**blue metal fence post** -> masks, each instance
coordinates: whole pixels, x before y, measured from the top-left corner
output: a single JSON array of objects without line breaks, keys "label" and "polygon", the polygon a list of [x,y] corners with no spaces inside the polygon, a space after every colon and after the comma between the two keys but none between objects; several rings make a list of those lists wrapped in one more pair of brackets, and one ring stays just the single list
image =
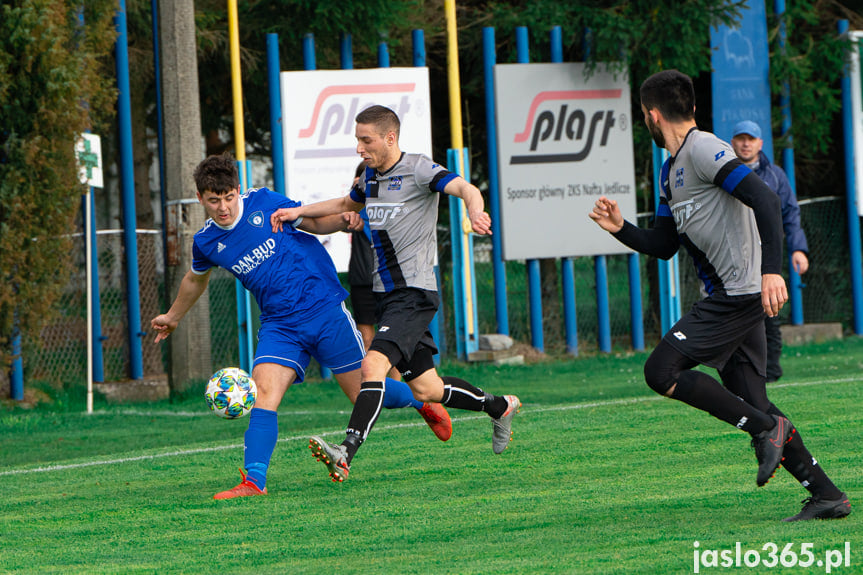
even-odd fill
[{"label": "blue metal fence post", "polygon": [[496,102],[494,92],[494,67],[496,63],[495,32],[493,27],[485,27],[483,31],[483,60],[487,134],[487,144],[490,214],[492,222],[492,256],[497,333],[509,335],[509,328],[506,286],[507,282],[505,265],[502,254],[500,190],[497,141]]},{"label": "blue metal fence post", "polygon": [[[657,267],[659,286],[659,295],[661,326],[661,335],[665,334],[681,317],[681,301],[680,297],[678,255],[676,254],[669,260],[657,259]],[[658,211],[660,199],[661,177],[662,165],[668,156],[668,152],[652,143],[653,159],[653,195],[655,211]]]},{"label": "blue metal fence post", "polygon": [[[562,294],[566,348],[567,352],[573,355],[578,355],[577,317],[573,259],[564,256],[561,260]],[[562,30],[560,26],[555,26],[550,30],[551,62],[556,63],[563,63]]]},{"label": "blue metal fence post", "polygon": [[[856,195],[856,175],[854,166],[855,150],[854,143],[853,106],[851,96],[851,81],[850,72],[846,64],[841,80],[843,120],[843,128],[845,156],[846,194],[846,205],[849,239],[849,249],[851,276],[853,316],[853,324],[854,334],[863,335],[863,270],[861,270],[861,251],[860,220]],[[839,20],[838,27],[839,34],[847,34],[849,30],[848,20]]]},{"label": "blue metal fence post", "polygon": [[[782,119],[782,135],[785,139],[785,145],[782,151],[782,166],[788,178],[792,193],[796,198],[796,182],[794,164],[794,154],[792,134],[791,130],[792,122],[790,102],[790,85],[786,79],[783,83],[780,98],[780,104]],[[789,291],[790,321],[792,325],[800,325],[804,323],[802,299],[802,288],[806,286],[802,283],[800,275],[794,268],[792,264],[792,253],[788,252],[789,270]],[[780,51],[785,52],[786,38],[786,28],[784,16],[785,10],[785,0],[775,0],[774,7],[775,14],[779,19],[779,45]]]},{"label": "blue metal fence post", "polygon": [[138,264],[134,178],[134,164],[132,147],[131,111],[126,10],[125,0],[119,0],[119,7],[114,19],[118,36],[115,44],[118,98],[119,154],[121,179],[125,261],[127,320],[127,335],[129,347],[129,375],[131,379],[143,379],[142,338],[144,334],[141,327]]},{"label": "blue metal fence post", "polygon": [[[532,346],[539,351],[544,352],[542,305],[540,265],[539,260],[535,259],[526,260],[528,283],[528,296]],[[515,28],[516,38],[516,55],[517,63],[530,63],[528,27],[520,26]]]},{"label": "blue metal fence post", "polygon": [[[303,38],[302,46],[303,58],[303,66],[304,70],[309,71],[316,69],[316,58],[315,51],[314,34],[310,33],[306,33]],[[320,366],[320,374],[323,379],[329,379],[333,376],[331,370],[323,366]]]},{"label": "blue metal fence post", "polygon": [[630,303],[631,341],[634,349],[640,351],[645,350],[645,341],[643,319],[643,307],[641,289],[641,282],[640,261],[638,252],[627,255],[628,261],[628,271],[629,281]]},{"label": "blue metal fence post", "polygon": [[[254,354],[251,296],[242,284],[239,279],[235,279],[235,288],[237,311],[237,318],[240,368],[251,373]],[[238,172],[240,183],[240,188],[244,193],[250,186],[251,175],[250,161],[237,161]]]},{"label": "blue metal fence post", "polygon": [[[457,358],[466,359],[465,342],[465,334],[467,330],[464,309],[459,303],[465,300],[464,285],[461,275],[461,271],[464,267],[463,256],[463,250],[461,244],[461,224],[459,198],[449,196],[449,220],[450,227],[452,260],[453,306],[454,327]],[[458,171],[458,162],[457,151],[453,149],[447,149],[447,167],[452,171]]]},{"label": "blue metal fence post", "polygon": [[[466,285],[468,285],[467,270],[474,270],[473,249],[473,237],[469,233],[466,237],[462,232],[462,222],[464,218],[464,211],[463,204],[459,198],[450,195],[449,199],[451,240],[452,244],[452,258],[454,302],[454,310],[457,356],[462,359],[468,359],[470,354],[478,350],[478,338],[472,338],[465,307],[458,302],[467,302]],[[465,180],[470,181],[469,162],[468,150],[465,148],[461,150],[449,149],[447,153],[447,166],[449,170],[462,176]],[[472,301],[476,303],[476,282],[470,282],[471,290],[470,294]],[[473,333],[478,333],[478,318],[476,313],[473,313],[472,328]],[[462,162],[463,170],[460,174],[458,153],[462,153]],[[463,242],[467,242],[466,250]],[[467,253],[467,261],[464,260]]]},{"label": "blue metal fence post", "polygon": [[[432,320],[429,326],[430,332],[438,347],[438,354],[434,354],[434,361],[436,365],[440,364],[441,356],[446,355],[446,341],[444,324],[443,299],[441,299],[441,305]],[[424,31],[420,29],[414,29],[412,32],[412,63],[414,67],[426,67],[426,53],[424,37]],[[439,295],[441,291],[441,278],[439,265],[435,265],[434,269],[438,291]]]},{"label": "blue metal fence post", "polygon": [[340,63],[341,69],[353,69],[352,39],[352,35],[347,33],[340,33],[339,39],[340,53]]},{"label": "blue metal fence post", "polygon": [[266,36],[267,54],[267,72],[270,109],[271,155],[273,169],[274,191],[286,196],[284,154],[282,126],[282,117],[280,87],[280,62],[278,34],[268,32]]},{"label": "blue metal fence post", "polygon": [[378,67],[385,68],[390,67],[390,62],[388,46],[385,42],[380,42],[378,45]]},{"label": "blue metal fence post", "polygon": [[[599,350],[607,353],[611,351],[610,328],[610,312],[608,308],[609,296],[608,292],[607,271],[607,259],[605,255],[594,256],[594,265],[597,308],[598,336]],[[585,28],[584,33],[583,45],[586,61],[591,60],[592,44],[592,32],[590,28]],[[605,301],[605,305],[601,304]]]},{"label": "blue metal fence post", "polygon": [[302,43],[303,65],[303,70],[315,70],[316,68],[314,33],[306,33],[303,37]]},{"label": "blue metal fence post", "polygon": [[90,193],[84,196],[83,201],[90,203],[89,208],[91,216],[90,227],[83,232],[90,235],[90,257],[91,291],[89,295],[91,302],[91,309],[92,338],[89,343],[92,351],[92,382],[104,382],[103,342],[104,338],[101,331],[101,307],[99,281],[98,251],[96,242],[97,238],[95,218],[95,202],[93,188],[90,188]]},{"label": "blue metal fence post", "polygon": [[420,29],[414,29],[412,32],[412,56],[413,66],[418,67],[426,67],[426,52],[424,38],[424,31]]},{"label": "blue metal fence post", "polygon": [[11,341],[12,354],[13,358],[10,374],[10,396],[12,400],[21,401],[24,399],[23,388],[23,363],[21,355],[21,336],[16,317],[13,326],[13,331]]},{"label": "blue metal fence post", "polygon": [[598,336],[598,343],[600,351],[608,353],[611,352],[611,337],[609,303],[609,295],[607,281],[607,260],[606,256],[594,256],[595,270],[595,277],[597,304]]}]

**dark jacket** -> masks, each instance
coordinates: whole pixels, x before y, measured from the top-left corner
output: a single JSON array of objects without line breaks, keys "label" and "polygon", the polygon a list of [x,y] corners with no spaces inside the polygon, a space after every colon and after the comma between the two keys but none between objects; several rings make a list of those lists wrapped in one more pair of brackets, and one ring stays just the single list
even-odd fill
[{"label": "dark jacket", "polygon": [[789,253],[801,251],[808,255],[808,243],[800,223],[800,210],[796,198],[792,192],[788,178],[783,170],[771,162],[762,150],[759,154],[759,166],[754,172],[780,197],[784,232]]}]

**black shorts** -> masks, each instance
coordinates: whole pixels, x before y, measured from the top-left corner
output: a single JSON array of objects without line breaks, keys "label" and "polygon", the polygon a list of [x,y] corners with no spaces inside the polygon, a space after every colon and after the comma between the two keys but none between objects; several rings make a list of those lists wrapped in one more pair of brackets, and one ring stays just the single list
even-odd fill
[{"label": "black shorts", "polygon": [[423,347],[431,351],[434,356],[438,351],[429,329],[430,324],[438,308],[439,298],[437,292],[413,288],[400,288],[387,293],[375,293],[377,304],[377,320],[378,328],[370,348],[380,352],[387,356],[391,364],[395,366],[403,373],[410,367],[410,363],[417,349]]},{"label": "black shorts", "polygon": [[687,314],[682,317],[664,336],[663,340],[687,357],[701,364],[721,370],[736,351],[740,351],[753,365],[762,376],[766,370],[766,340],[764,328],[764,312],[762,306],[760,293],[741,296],[711,296],[695,303]]},{"label": "black shorts", "polygon": [[371,285],[350,285],[350,296],[352,308],[352,314],[357,324],[375,325],[376,321],[376,303],[374,294]]}]

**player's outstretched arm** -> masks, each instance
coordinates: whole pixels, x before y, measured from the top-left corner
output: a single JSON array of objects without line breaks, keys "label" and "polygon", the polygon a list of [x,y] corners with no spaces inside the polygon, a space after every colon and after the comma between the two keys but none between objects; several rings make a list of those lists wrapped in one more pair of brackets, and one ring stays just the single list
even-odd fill
[{"label": "player's outstretched arm", "polygon": [[304,217],[300,224],[297,228],[310,233],[321,235],[327,235],[335,232],[352,231],[361,231],[364,225],[363,221],[358,212],[351,211],[340,214],[315,218]]},{"label": "player's outstretched arm", "polygon": [[340,214],[344,212],[353,211],[357,212],[362,209],[363,205],[353,201],[349,196],[340,197],[291,208],[281,208],[275,211],[271,216],[271,224],[274,232],[278,232],[282,231],[283,222],[293,223],[301,217],[316,218]]},{"label": "player's outstretched arm", "polygon": [[464,199],[466,209],[471,223],[472,231],[479,235],[491,235],[491,219],[488,213],[484,212],[484,201],[481,193],[478,188],[461,177],[456,177],[448,183],[444,189],[444,192],[449,195]]},{"label": "player's outstretched arm", "polygon": [[670,259],[678,250],[680,245],[675,223],[666,203],[661,203],[660,212],[655,219],[653,227],[648,229],[643,229],[627,221],[623,217],[617,202],[604,196],[596,200],[594,208],[588,215],[593,220],[603,229],[613,234],[616,239],[628,247],[638,252],[664,259]]},{"label": "player's outstretched arm", "polygon": [[617,201],[608,199],[605,195],[596,200],[593,210],[588,215],[593,220],[603,229],[611,233],[617,233],[623,228],[624,220],[620,211]]},{"label": "player's outstretched arm", "polygon": [[186,274],[181,282],[177,296],[168,312],[155,317],[151,321],[151,327],[157,332],[154,342],[157,343],[167,338],[176,328],[179,322],[204,292],[208,284],[210,271],[203,274],[196,274],[190,270]]}]

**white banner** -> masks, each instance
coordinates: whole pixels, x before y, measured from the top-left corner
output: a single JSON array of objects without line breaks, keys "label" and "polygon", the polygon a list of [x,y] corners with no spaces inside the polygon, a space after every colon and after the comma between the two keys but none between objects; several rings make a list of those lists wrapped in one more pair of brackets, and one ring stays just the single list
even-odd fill
[{"label": "white banner", "polygon": [[[389,107],[398,115],[401,122],[399,143],[402,151],[432,155],[429,81],[427,68],[384,68],[357,70],[326,70],[281,72],[281,94],[287,195],[294,200],[310,203],[345,195],[349,191],[360,157],[356,152],[355,117],[363,109],[376,104]],[[350,252],[350,234],[333,234],[319,237],[328,250],[339,272],[347,271]]]},{"label": "white banner", "polygon": [[624,218],[636,223],[636,204],[630,96],[627,76],[597,69],[586,79],[584,63],[558,64],[507,64],[495,66],[495,76],[500,176],[501,229],[504,258],[508,260],[630,253],[628,249],[588,218],[595,201],[601,194],[619,202]]}]

